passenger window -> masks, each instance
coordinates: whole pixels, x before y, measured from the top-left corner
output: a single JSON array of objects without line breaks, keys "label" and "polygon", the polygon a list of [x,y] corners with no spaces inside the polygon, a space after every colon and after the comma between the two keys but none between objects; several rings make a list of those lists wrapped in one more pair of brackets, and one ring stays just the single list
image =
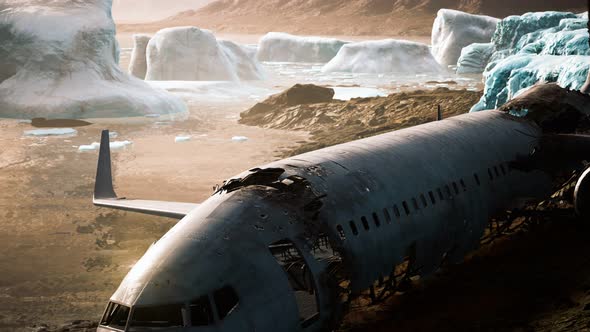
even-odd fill
[{"label": "passenger window", "polygon": [[459,195],[457,194],[459,194],[459,190],[457,185],[456,182],[453,182],[452,185],[455,192],[455,194]]},{"label": "passenger window", "polygon": [[439,187],[437,190],[438,195],[440,200],[445,200],[445,198],[441,189]]},{"label": "passenger window", "polygon": [[418,201],[414,198],[412,198],[412,202],[415,209],[417,212],[420,208],[418,204]]},{"label": "passenger window", "polygon": [[226,286],[214,292],[213,297],[217,310],[220,320],[222,320],[226,317],[238,306],[239,300],[238,296],[234,289],[230,286]]},{"label": "passenger window", "polygon": [[467,191],[467,187],[463,179],[460,179],[460,183],[463,189],[463,191]]},{"label": "passenger window", "polygon": [[112,327],[118,329],[125,329],[127,322],[130,310],[130,308],[116,303],[110,302],[101,321],[100,325]]},{"label": "passenger window", "polygon": [[370,227],[369,226],[368,220],[363,216],[361,219],[363,226],[366,231],[369,231]]},{"label": "passenger window", "polygon": [[376,227],[380,227],[381,224],[379,219],[377,213],[374,213],[372,214],[374,221]]},{"label": "passenger window", "polygon": [[500,169],[503,175],[506,175],[507,173],[505,168],[501,163],[500,168]]},{"label": "passenger window", "polygon": [[131,320],[130,321],[130,331],[134,331],[133,327],[138,327],[142,328],[147,327],[161,328],[170,327],[179,327],[184,326],[182,314],[182,304],[171,304],[169,305],[164,305],[145,307],[138,307],[134,308]]},{"label": "passenger window", "polygon": [[499,171],[498,170],[497,166],[493,166],[495,167],[493,168],[496,176],[499,177],[500,175]]},{"label": "passenger window", "polygon": [[408,215],[410,214],[410,210],[408,205],[406,201],[405,200],[402,204],[405,212],[407,216]]},{"label": "passenger window", "polygon": [[359,233],[355,223],[353,222],[355,221],[350,221],[349,223],[351,230],[353,234],[353,235],[358,236]]},{"label": "passenger window", "polygon": [[428,205],[427,201],[424,195],[422,193],[420,196],[421,202],[422,200],[423,207],[427,207]]},{"label": "passenger window", "polygon": [[436,203],[436,199],[434,194],[431,190],[429,193],[429,195],[430,199],[433,205],[437,204]]},{"label": "passenger window", "polygon": [[189,306],[190,309],[191,323],[192,326],[205,326],[213,324],[214,321],[212,308],[209,299],[207,295],[205,295],[191,302]]},{"label": "passenger window", "polygon": [[394,214],[395,214],[397,218],[401,217],[401,214],[399,209],[397,205],[394,205],[393,210],[394,208]]},{"label": "passenger window", "polygon": [[344,230],[344,229],[341,225],[337,225],[337,231],[341,240],[346,240],[346,236]]},{"label": "passenger window", "polygon": [[491,171],[492,170],[488,168],[488,171],[489,179],[492,180],[494,179],[493,175]]},{"label": "passenger window", "polygon": [[445,190],[448,198],[451,199],[452,197],[452,193],[450,188],[447,184],[445,187]]},{"label": "passenger window", "polygon": [[476,182],[476,183],[479,187],[481,184],[479,177],[475,172],[474,174],[474,178]]},{"label": "passenger window", "polygon": [[387,208],[384,208],[383,211],[385,218],[387,224],[390,224],[392,220]]}]

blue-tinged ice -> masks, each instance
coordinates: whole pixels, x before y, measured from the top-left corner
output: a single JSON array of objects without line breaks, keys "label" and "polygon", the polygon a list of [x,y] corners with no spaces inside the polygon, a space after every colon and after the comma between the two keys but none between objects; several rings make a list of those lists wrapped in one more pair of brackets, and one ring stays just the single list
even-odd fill
[{"label": "blue-tinged ice", "polygon": [[492,39],[497,51],[511,49],[515,49],[517,44],[524,35],[533,32],[558,26],[563,19],[573,19],[578,18],[575,14],[567,12],[559,12],[550,11],[546,12],[541,12],[527,13],[520,16],[509,16],[498,23],[497,28]]},{"label": "blue-tinged ice", "polygon": [[557,82],[561,87],[575,90],[580,88],[584,85],[590,66],[590,57],[576,55],[568,56],[517,54],[500,61],[484,73],[485,82],[484,97],[470,110],[473,112],[498,108],[524,90],[540,82]]},{"label": "blue-tinged ice", "polygon": [[457,66],[457,74],[478,73],[483,73],[491,57],[494,52],[494,45],[491,43],[474,43],[462,49],[461,55],[458,61]]}]

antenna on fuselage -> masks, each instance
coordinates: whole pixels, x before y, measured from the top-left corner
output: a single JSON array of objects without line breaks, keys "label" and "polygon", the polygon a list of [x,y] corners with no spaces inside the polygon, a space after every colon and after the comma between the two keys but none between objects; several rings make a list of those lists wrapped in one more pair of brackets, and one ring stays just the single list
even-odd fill
[{"label": "antenna on fuselage", "polygon": [[[441,121],[443,119],[442,114],[442,108],[440,104],[438,106],[437,121]],[[590,3],[590,0],[589,1]]]}]

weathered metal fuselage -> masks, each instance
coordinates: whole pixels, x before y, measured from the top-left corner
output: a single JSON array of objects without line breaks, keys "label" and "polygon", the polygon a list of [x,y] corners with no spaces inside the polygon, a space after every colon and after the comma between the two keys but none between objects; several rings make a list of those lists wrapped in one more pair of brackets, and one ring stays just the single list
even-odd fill
[{"label": "weathered metal fuselage", "polygon": [[[371,286],[379,278],[387,275],[411,253],[419,274],[425,276],[435,271],[443,259],[457,262],[477,246],[491,215],[524,199],[545,197],[551,189],[551,176],[539,170],[524,172],[512,167],[512,163],[528,157],[539,148],[541,129],[531,122],[514,118],[502,112],[490,111],[469,114],[323,149],[275,162],[236,176],[204,203],[185,217],[155,244],[133,268],[110,300],[130,307],[131,313],[138,308],[174,303],[182,306],[185,327],[173,327],[164,330],[219,331],[319,331],[332,320],[339,306],[328,271],[329,259],[315,255],[312,250],[321,236],[326,236],[340,258],[352,292],[359,292]],[[270,251],[269,246],[291,240],[306,261],[314,287],[318,314],[308,321],[301,321],[296,297],[287,275]],[[214,308],[215,319],[211,324],[198,326],[191,322],[190,302],[228,285],[234,288],[240,303],[223,319]],[[255,176],[270,169],[275,176]],[[134,330],[131,322],[120,329]],[[99,326],[99,332],[111,329]]]}]

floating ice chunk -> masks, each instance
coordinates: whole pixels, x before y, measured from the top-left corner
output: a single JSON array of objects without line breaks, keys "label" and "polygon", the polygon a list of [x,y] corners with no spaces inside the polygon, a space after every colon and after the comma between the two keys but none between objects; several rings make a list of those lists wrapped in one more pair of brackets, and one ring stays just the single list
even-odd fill
[{"label": "floating ice chunk", "polygon": [[100,143],[96,142],[91,143],[93,144],[87,145],[82,145],[78,147],[78,151],[82,152],[98,150],[100,146]]},{"label": "floating ice chunk", "polygon": [[32,120],[30,119],[20,119],[22,120],[18,120],[17,123],[31,124],[32,122]]},{"label": "floating ice chunk", "polygon": [[[118,141],[110,142],[109,146],[111,150],[117,150],[124,149],[133,144],[131,141],[126,140],[124,141]],[[87,145],[82,145],[78,147],[78,151],[82,152],[93,151],[98,150],[100,147],[100,143],[96,142],[91,143],[93,144]]]},{"label": "floating ice chunk", "polygon": [[176,137],[175,138],[175,143],[187,142],[191,140],[192,137],[190,136],[178,136]]},{"label": "floating ice chunk", "polygon": [[493,36],[499,19],[488,16],[474,15],[455,10],[445,9],[439,10],[432,29],[432,51],[437,61],[441,64],[446,66],[451,65],[456,65],[463,48],[474,43],[489,43]]},{"label": "floating ice chunk", "polygon": [[162,80],[167,81],[171,80],[186,81],[228,81],[261,79],[263,75],[259,65],[248,53],[235,43],[227,41],[218,41],[211,31],[192,27],[178,27],[162,29],[154,35],[149,42],[147,49],[147,69],[146,80]]},{"label": "floating ice chunk", "polygon": [[72,136],[77,134],[77,130],[76,130],[72,128],[52,128],[50,129],[40,129],[25,131],[24,134],[26,136],[62,136],[66,135],[68,136]]},{"label": "floating ice chunk", "polygon": [[475,43],[466,47],[461,51],[461,55],[458,61],[457,66],[457,74],[476,73],[483,73],[494,51],[494,45],[491,43],[487,43],[483,44],[479,43]]},{"label": "floating ice chunk", "polygon": [[116,138],[118,137],[118,133],[113,131],[110,131],[109,134],[109,138]]},{"label": "floating ice chunk", "polygon": [[471,112],[498,108],[511,99],[524,89],[528,88],[539,82],[557,82],[561,87],[576,90],[580,89],[585,83],[590,67],[590,56],[569,56],[535,55],[517,54],[500,61],[491,69],[484,74],[485,82],[484,97],[472,108]]},{"label": "floating ice chunk", "polygon": [[428,45],[409,41],[389,39],[383,40],[357,42],[344,45],[333,59],[322,68],[322,72],[343,72],[380,74],[384,73],[415,74],[438,73],[444,70],[433,57]]},{"label": "floating ice chunk", "polygon": [[146,114],[145,117],[150,118],[159,118],[160,116],[160,114]]},{"label": "floating ice chunk", "polygon": [[231,140],[234,142],[244,142],[248,140],[248,137],[242,136],[233,136]]},{"label": "floating ice chunk", "polygon": [[115,36],[115,26],[111,14],[112,0],[75,1],[55,1],[8,1],[0,1],[0,30],[2,35],[0,45],[0,116],[23,118],[45,117],[70,119],[138,116],[155,112],[167,113],[189,112],[183,101],[161,90],[153,89],[140,80],[122,72],[118,66],[120,51]]},{"label": "floating ice chunk", "polygon": [[133,143],[130,141],[126,140],[124,141],[118,141],[110,142],[110,149],[115,150],[124,149],[132,145]]},{"label": "floating ice chunk", "polygon": [[331,38],[295,36],[286,33],[270,32],[261,38],[257,55],[257,57],[260,61],[277,62],[295,62],[318,63],[325,63],[331,60],[347,42]]}]

